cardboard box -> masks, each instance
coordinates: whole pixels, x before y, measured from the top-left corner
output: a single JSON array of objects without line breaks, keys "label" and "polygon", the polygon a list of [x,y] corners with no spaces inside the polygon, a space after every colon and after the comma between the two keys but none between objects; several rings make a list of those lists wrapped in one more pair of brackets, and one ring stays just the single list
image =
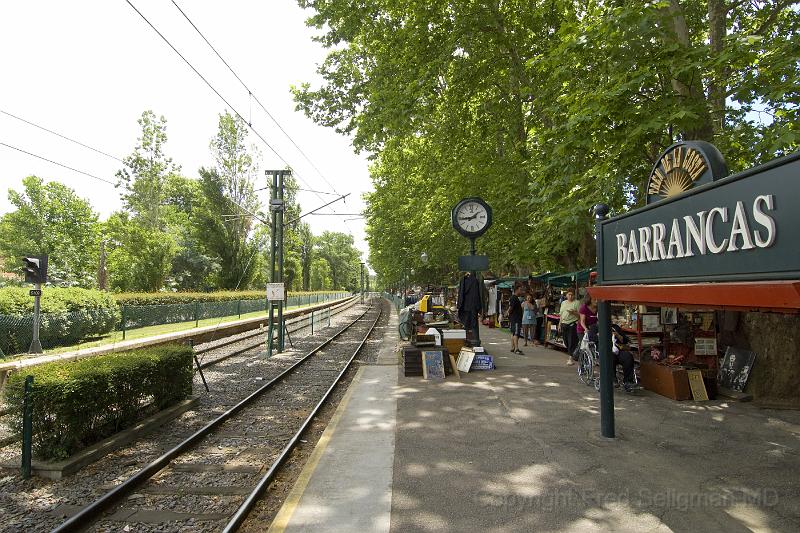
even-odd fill
[{"label": "cardboard box", "polygon": [[687,372],[685,368],[681,367],[673,367],[656,363],[652,361],[646,361],[641,364],[640,369],[641,385],[646,389],[675,400],[686,400],[692,398]]},{"label": "cardboard box", "polygon": [[461,350],[461,349],[465,344],[465,339],[448,339],[446,338],[443,342],[443,344],[447,349],[449,353],[454,354],[458,354]]}]

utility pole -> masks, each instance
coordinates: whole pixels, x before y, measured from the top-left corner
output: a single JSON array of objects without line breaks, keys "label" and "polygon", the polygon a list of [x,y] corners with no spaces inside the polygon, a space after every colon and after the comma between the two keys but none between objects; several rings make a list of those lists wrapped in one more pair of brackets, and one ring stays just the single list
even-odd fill
[{"label": "utility pole", "polygon": [[273,334],[275,323],[275,316],[277,312],[277,322],[278,352],[284,351],[285,332],[283,314],[286,293],[283,286],[284,280],[283,276],[284,252],[284,230],[283,217],[285,209],[284,196],[284,177],[291,174],[291,170],[268,170],[264,172],[272,177],[272,182],[270,206],[271,215],[271,271],[270,280],[274,287],[280,286],[279,298],[270,298],[269,303],[268,356],[272,355],[274,347]]}]

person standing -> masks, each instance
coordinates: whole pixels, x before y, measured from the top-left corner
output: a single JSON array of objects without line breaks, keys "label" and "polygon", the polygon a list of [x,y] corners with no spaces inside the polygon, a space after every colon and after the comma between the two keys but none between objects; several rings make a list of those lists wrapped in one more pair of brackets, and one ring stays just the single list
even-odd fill
[{"label": "person standing", "polygon": [[522,286],[518,281],[514,286],[512,294],[509,301],[509,327],[511,331],[512,339],[512,343],[511,352],[523,355],[525,354],[519,348],[519,339],[522,335],[522,326],[523,310],[520,298],[522,291]]},{"label": "person standing", "polygon": [[547,303],[541,292],[537,292],[534,301],[536,309],[536,319],[534,331],[534,344],[542,346],[542,340],[543,336],[542,329],[544,325],[544,316]]},{"label": "person standing", "polygon": [[526,296],[525,300],[522,304],[523,311],[522,322],[522,328],[525,341],[524,346],[528,345],[529,338],[533,344],[534,338],[532,335],[534,332],[536,321],[537,309],[534,303],[532,293],[529,292]]},{"label": "person standing", "polygon": [[580,342],[587,333],[591,342],[597,342],[597,323],[598,321],[596,309],[596,305],[592,300],[591,296],[587,292],[579,309],[579,318],[577,326],[577,335]]},{"label": "person standing", "polygon": [[575,298],[575,293],[573,289],[569,289],[566,294],[566,299],[561,303],[560,310],[560,324],[562,332],[562,336],[567,350],[568,356],[567,365],[574,365],[576,358],[575,352],[578,344],[577,329],[577,323],[579,319],[579,303]]}]

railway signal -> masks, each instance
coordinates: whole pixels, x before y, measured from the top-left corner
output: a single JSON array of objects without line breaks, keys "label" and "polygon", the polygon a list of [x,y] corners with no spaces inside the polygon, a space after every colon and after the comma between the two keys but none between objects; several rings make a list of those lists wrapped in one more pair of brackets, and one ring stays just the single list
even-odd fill
[{"label": "railway signal", "polygon": [[31,344],[29,348],[28,353],[36,354],[43,353],[43,351],[39,337],[40,315],[40,299],[42,292],[41,285],[47,281],[48,255],[44,255],[23,257],[23,270],[25,277],[25,281],[34,284],[34,289],[30,291],[30,295],[34,297],[34,309],[33,332]]},{"label": "railway signal", "polygon": [[48,255],[41,255],[39,256],[29,256],[23,257],[23,272],[25,276],[25,281],[29,283],[40,284],[46,283],[47,279],[48,261]]}]

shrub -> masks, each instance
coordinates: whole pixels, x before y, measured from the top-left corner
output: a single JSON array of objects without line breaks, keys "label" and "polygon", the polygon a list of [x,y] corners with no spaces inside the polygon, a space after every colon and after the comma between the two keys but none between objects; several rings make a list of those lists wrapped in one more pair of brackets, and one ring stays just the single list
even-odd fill
[{"label": "shrub", "polygon": [[[85,339],[106,334],[114,330],[120,319],[120,310],[112,295],[100,291],[75,288],[44,288],[41,299],[40,341],[45,348],[75,344]],[[32,338],[33,310],[33,297],[29,296],[27,288],[8,287],[0,289],[0,351],[9,354],[24,352],[29,346]]]},{"label": "shrub", "polygon": [[[83,311],[89,309],[112,309],[117,306],[113,295],[102,291],[77,288],[67,288],[45,287],[42,292],[40,305],[42,313],[61,313]],[[34,298],[29,295],[29,288],[23,287],[5,287],[0,289],[0,315],[25,315],[33,312]]]},{"label": "shrub", "polygon": [[151,348],[84,359],[72,362],[56,362],[39,365],[10,377],[5,389],[6,404],[11,410],[12,427],[21,428],[25,375],[34,375],[33,398],[33,441],[35,456],[47,460],[62,459],[121,430],[131,426],[146,415],[174,404],[188,397],[192,389],[192,351],[190,347],[179,345],[167,345]]},{"label": "shrub", "polygon": [[[217,291],[215,292],[178,292],[148,293],[119,293],[114,296],[119,305],[142,306],[149,305],[182,304],[198,302],[218,302],[238,300],[265,300],[265,291]],[[303,294],[319,294],[328,293],[332,294],[338,291],[321,291],[313,293],[297,292],[289,292],[289,297]]]}]

